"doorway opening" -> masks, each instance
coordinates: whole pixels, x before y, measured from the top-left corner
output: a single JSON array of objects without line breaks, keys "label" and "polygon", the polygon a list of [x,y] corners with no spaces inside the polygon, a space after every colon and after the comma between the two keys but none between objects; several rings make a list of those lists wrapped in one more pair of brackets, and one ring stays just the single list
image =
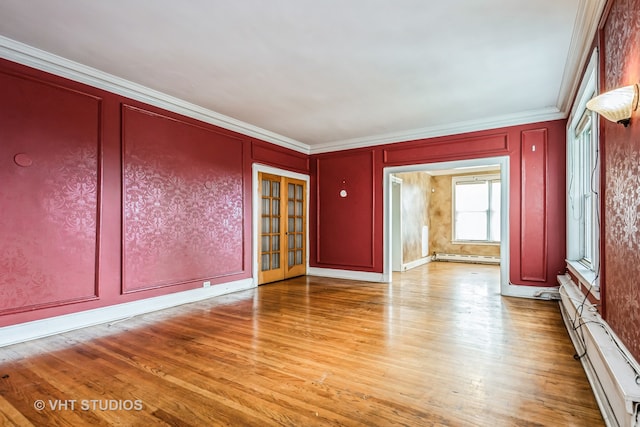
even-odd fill
[{"label": "doorway opening", "polygon": [[[385,207],[384,234],[384,279],[391,283],[393,279],[393,271],[401,271],[407,268],[407,264],[401,262],[403,249],[413,247],[414,258],[422,259],[422,263],[431,261],[435,248],[429,247],[429,233],[441,234],[436,230],[432,230],[431,224],[426,220],[419,224],[403,224],[400,215],[402,204],[409,205],[414,197],[403,196],[402,186],[406,184],[397,174],[415,173],[407,176],[416,176],[415,172],[427,173],[431,176],[452,175],[481,176],[482,171],[486,175],[491,175],[493,181],[486,179],[489,195],[493,189],[495,204],[499,200],[499,210],[493,219],[493,226],[488,216],[482,217],[487,219],[487,236],[482,244],[499,248],[500,278],[500,291],[503,295],[509,293],[509,219],[508,215],[509,197],[509,156],[487,158],[392,167],[384,168],[384,203]],[[403,245],[401,236],[403,225],[410,226],[412,243]],[[478,222],[481,216],[470,212],[463,218],[458,220],[459,224],[469,224],[470,220]],[[456,213],[452,210],[444,214],[449,216],[447,226],[455,230]],[[462,243],[456,240],[455,231],[451,231],[447,243],[455,245]],[[458,234],[464,238],[464,232],[469,233],[470,227],[460,228]],[[449,186],[449,201],[456,196]],[[417,198],[419,204],[424,204],[423,199]],[[421,265],[419,261],[408,266]],[[416,207],[418,212],[427,208]],[[485,252],[491,252],[488,247]],[[471,181],[467,179],[459,182]],[[437,191],[435,188],[428,191]],[[499,242],[495,236],[499,236]]]}]

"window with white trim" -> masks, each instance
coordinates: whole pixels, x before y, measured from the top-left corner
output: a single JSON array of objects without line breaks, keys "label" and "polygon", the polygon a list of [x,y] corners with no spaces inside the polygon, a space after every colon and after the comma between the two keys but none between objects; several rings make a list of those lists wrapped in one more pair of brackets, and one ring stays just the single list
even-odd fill
[{"label": "window with white trim", "polygon": [[597,197],[597,192],[593,186],[597,180],[595,176],[597,169],[597,145],[594,139],[592,112],[586,110],[577,126],[572,144],[572,150],[571,157],[574,164],[570,180],[570,190],[573,194],[571,212],[578,223],[579,260],[585,267],[594,270],[594,256],[596,252],[595,243],[596,239],[594,235],[597,226],[595,222],[597,207],[596,203]]},{"label": "window with white trim", "polygon": [[477,176],[457,176],[452,178],[453,198],[453,242],[492,243],[500,243],[500,222],[501,184],[499,175],[479,175]]},{"label": "window with white trim", "polygon": [[600,231],[599,216],[599,194],[600,176],[599,153],[597,130],[597,115],[586,108],[585,103],[597,94],[597,55],[594,51],[569,120],[567,131],[567,259],[576,263],[582,269],[593,274],[593,285],[597,290],[598,286],[596,281],[599,262],[599,235]]}]

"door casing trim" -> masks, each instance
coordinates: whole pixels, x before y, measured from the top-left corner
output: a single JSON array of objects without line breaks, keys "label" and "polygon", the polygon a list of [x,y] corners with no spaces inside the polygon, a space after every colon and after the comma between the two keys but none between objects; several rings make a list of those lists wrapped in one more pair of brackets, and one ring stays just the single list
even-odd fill
[{"label": "door casing trim", "polygon": [[252,163],[252,250],[251,254],[252,260],[252,278],[254,286],[258,286],[258,260],[257,258],[259,250],[258,246],[259,242],[259,233],[260,201],[260,187],[257,174],[261,173],[277,175],[300,180],[306,182],[305,205],[305,216],[307,220],[305,223],[305,246],[307,249],[305,252],[305,267],[308,274],[309,270],[309,200],[310,176],[303,174],[258,163]]}]

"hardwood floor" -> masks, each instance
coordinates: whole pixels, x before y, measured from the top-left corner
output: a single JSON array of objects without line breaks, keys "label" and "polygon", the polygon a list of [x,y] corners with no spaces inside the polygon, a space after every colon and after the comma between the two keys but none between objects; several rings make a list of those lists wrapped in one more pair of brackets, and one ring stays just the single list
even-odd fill
[{"label": "hardwood floor", "polygon": [[182,426],[243,425],[490,426],[598,426],[604,425],[580,362],[573,359],[574,350],[563,326],[557,302],[500,297],[498,284],[499,272],[497,266],[433,263],[395,276],[392,285],[310,277],[302,277],[118,322],[76,331],[0,349],[0,425],[99,425]]}]

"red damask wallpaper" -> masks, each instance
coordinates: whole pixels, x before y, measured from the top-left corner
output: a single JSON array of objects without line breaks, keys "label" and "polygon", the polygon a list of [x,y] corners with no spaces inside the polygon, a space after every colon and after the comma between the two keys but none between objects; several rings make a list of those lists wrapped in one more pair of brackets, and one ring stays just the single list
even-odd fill
[{"label": "red damask wallpaper", "polygon": [[0,204],[2,211],[0,218],[0,314],[92,298],[96,296],[97,222],[101,100],[85,94],[10,74],[0,73]]},{"label": "red damask wallpaper", "polygon": [[123,192],[124,288],[125,292],[219,277],[243,272],[243,157],[241,140],[197,126],[128,106],[123,106]]},{"label": "red damask wallpaper", "polygon": [[[604,219],[605,269],[604,281],[607,321],[636,358],[640,360],[640,117],[637,110],[628,129],[605,120],[603,138],[605,155],[603,162],[605,169]],[[604,85],[600,92],[640,82],[640,0],[619,0],[614,2],[604,28]]]},{"label": "red damask wallpaper", "polygon": [[207,280],[213,285],[250,278],[251,252],[251,162],[281,167],[288,164],[291,170],[309,174],[308,156],[141,103],[92,87],[22,65],[0,59],[0,327],[198,288]]}]

